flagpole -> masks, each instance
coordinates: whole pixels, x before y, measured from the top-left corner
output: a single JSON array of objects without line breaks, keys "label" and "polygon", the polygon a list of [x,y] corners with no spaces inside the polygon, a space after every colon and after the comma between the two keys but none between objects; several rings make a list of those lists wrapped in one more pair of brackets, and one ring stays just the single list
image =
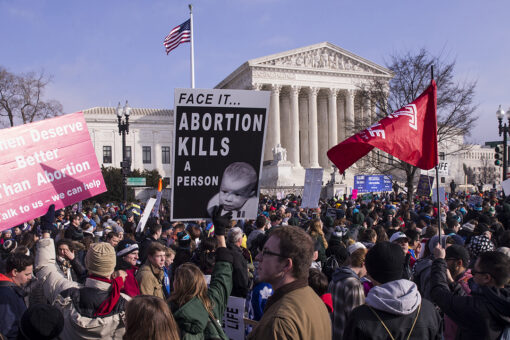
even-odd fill
[{"label": "flagpole", "polygon": [[190,47],[191,59],[191,88],[195,88],[195,84],[194,65],[194,46],[193,37],[194,33],[193,26],[193,21],[192,4],[189,4],[190,16],[190,25],[191,37],[190,41],[191,49]]},{"label": "flagpole", "polygon": [[[436,195],[438,212],[437,215],[438,230],[439,244],[441,244],[441,246],[443,246],[441,243],[441,208],[440,197],[439,182],[438,163],[438,159],[435,167],[436,181]],[[431,81],[434,80],[434,70],[432,65],[431,68]],[[437,107],[436,110],[437,112]],[[436,118],[437,120],[437,115]]]}]

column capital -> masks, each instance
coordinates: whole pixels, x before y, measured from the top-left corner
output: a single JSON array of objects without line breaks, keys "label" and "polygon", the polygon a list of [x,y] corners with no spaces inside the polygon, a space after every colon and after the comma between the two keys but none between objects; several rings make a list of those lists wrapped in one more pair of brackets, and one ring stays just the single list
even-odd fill
[{"label": "column capital", "polygon": [[264,84],[258,83],[253,83],[251,86],[252,90],[260,91],[262,89],[263,85]]},{"label": "column capital", "polygon": [[297,85],[294,85],[290,86],[290,91],[291,95],[298,96],[301,88],[302,87]]},{"label": "column capital", "polygon": [[356,90],[352,89],[347,89],[346,92],[347,97],[351,97],[349,98],[354,99]]},{"label": "column capital", "polygon": [[327,90],[328,96],[336,98],[340,91],[340,89],[336,88],[328,88]]},{"label": "column capital", "polygon": [[279,95],[282,88],[282,85],[278,84],[271,84],[271,86],[272,94]]},{"label": "column capital", "polygon": [[308,87],[308,93],[313,96],[317,96],[320,89],[319,87]]}]

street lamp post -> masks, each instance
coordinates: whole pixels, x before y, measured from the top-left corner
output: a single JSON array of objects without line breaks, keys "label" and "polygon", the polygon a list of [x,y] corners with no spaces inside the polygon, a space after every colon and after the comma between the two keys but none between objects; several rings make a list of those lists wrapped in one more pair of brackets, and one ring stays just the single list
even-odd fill
[{"label": "street lamp post", "polygon": [[[507,179],[507,162],[508,158],[507,151],[507,144],[508,134],[510,131],[510,109],[506,112],[502,109],[500,105],[496,113],[498,120],[499,136],[503,135],[503,181]],[[508,124],[506,123],[503,124],[503,119],[505,115],[508,120]]]},{"label": "street lamp post", "polygon": [[[126,136],[129,132],[129,117],[131,109],[128,105],[127,99],[123,109],[119,101],[117,112],[119,135],[123,136],[122,137],[122,156],[121,169],[123,180],[123,201],[127,201],[127,177],[129,173],[130,169],[131,162],[126,159]],[[125,117],[124,122],[122,119],[123,115]]]}]

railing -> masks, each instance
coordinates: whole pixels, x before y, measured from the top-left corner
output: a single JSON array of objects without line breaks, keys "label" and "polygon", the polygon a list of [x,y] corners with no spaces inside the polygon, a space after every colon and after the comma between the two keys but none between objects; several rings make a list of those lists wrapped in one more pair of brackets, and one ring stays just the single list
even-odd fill
[{"label": "railing", "polygon": [[304,186],[281,186],[277,187],[261,187],[260,189],[260,193],[264,195],[273,196],[277,196],[277,194],[283,192],[283,196],[290,194],[293,194],[298,196],[302,196],[303,192]]}]

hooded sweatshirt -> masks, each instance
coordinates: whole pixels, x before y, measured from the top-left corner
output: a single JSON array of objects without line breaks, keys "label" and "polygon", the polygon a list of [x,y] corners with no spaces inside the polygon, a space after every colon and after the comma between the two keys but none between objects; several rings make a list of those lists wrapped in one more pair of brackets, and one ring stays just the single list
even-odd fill
[{"label": "hooded sweatshirt", "polygon": [[416,284],[408,280],[402,279],[400,280],[392,281],[372,288],[366,298],[366,304],[375,309],[397,315],[408,315],[416,311],[422,300],[421,296],[417,288]]},{"label": "hooded sweatshirt", "polygon": [[428,300],[422,299],[415,283],[404,279],[389,282],[372,288],[366,298],[365,304],[354,309],[350,315],[344,330],[343,339],[389,339],[388,330],[394,339],[412,339],[442,339],[441,318],[434,306]]}]

